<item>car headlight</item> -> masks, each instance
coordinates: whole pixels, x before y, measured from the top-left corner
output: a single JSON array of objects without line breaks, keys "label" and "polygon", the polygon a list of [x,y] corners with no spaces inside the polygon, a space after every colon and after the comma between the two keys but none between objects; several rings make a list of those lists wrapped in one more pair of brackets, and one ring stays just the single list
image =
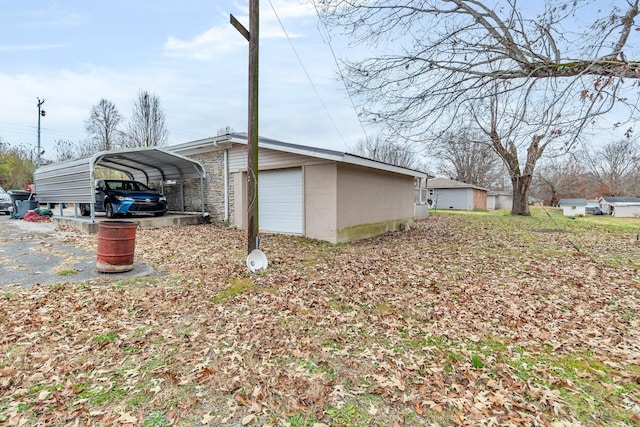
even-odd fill
[{"label": "car headlight", "polygon": [[165,196],[161,196],[159,199],[160,202],[165,201],[167,200]]},{"label": "car headlight", "polygon": [[115,199],[119,201],[133,201],[134,199],[132,197],[122,196],[115,196]]}]

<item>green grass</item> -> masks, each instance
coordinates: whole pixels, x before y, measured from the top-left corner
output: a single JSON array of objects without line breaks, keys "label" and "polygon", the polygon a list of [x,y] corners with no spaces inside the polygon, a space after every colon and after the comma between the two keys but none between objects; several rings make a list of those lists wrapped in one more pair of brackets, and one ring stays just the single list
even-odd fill
[{"label": "green grass", "polygon": [[115,341],[117,339],[118,335],[119,334],[113,332],[111,333],[100,334],[96,336],[91,340],[93,341],[100,344],[110,343]]},{"label": "green grass", "polygon": [[173,425],[165,416],[161,411],[154,411],[147,415],[144,419],[142,425],[144,427],[168,427]]},{"label": "green grass", "polygon": [[57,271],[57,275],[64,277],[66,277],[74,275],[79,273],[79,271],[74,269],[66,269],[58,272]]},{"label": "green grass", "polygon": [[373,421],[372,417],[368,411],[369,409],[358,403],[345,403],[345,404],[329,407],[327,414],[330,418],[332,422],[331,425],[341,426],[362,427],[369,426],[371,421]]},{"label": "green grass", "polygon": [[228,288],[220,292],[213,298],[212,302],[218,304],[237,296],[247,292],[257,291],[260,288],[252,282],[250,278],[230,278],[230,284]]}]

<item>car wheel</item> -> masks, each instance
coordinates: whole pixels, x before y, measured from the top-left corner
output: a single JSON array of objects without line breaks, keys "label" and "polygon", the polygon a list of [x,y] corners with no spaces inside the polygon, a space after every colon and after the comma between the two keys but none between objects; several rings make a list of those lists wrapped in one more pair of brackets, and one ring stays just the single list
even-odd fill
[{"label": "car wheel", "polygon": [[108,202],[106,202],[105,205],[105,209],[107,218],[114,218],[115,216],[113,209],[112,204]]},{"label": "car wheel", "polygon": [[80,210],[81,216],[89,216],[90,214],[90,210],[86,204],[81,204],[80,206]]},{"label": "car wheel", "polygon": [[164,212],[158,212],[154,214],[154,216],[159,217],[163,216],[166,213]]}]

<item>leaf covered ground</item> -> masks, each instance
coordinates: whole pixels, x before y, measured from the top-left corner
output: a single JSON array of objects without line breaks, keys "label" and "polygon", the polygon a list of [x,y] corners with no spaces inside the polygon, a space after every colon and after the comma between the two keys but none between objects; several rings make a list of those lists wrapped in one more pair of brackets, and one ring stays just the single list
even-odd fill
[{"label": "leaf covered ground", "polygon": [[[263,235],[260,245],[270,260],[268,271],[251,276],[244,265],[246,232],[212,225],[137,231],[136,261],[152,264],[160,273],[146,278],[118,280],[116,276],[90,282],[15,289],[4,288],[0,300],[0,425],[276,426],[394,426],[451,425],[628,426],[640,424],[640,244],[637,240],[638,219],[611,225],[536,213],[532,218],[515,218],[501,212],[488,214],[436,213],[401,233],[392,233],[351,244],[333,245],[290,236]],[[78,246],[95,251],[96,236],[71,235],[64,238]]]}]

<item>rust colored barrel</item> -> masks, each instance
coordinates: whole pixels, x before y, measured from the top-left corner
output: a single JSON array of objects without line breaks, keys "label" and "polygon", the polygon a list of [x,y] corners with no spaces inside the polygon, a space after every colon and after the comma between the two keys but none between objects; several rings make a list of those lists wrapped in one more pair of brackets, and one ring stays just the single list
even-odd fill
[{"label": "rust colored barrel", "polygon": [[129,271],[133,269],[135,246],[135,239],[137,224],[136,222],[119,221],[106,221],[98,223],[98,241],[96,271],[106,273],[116,273]]}]

